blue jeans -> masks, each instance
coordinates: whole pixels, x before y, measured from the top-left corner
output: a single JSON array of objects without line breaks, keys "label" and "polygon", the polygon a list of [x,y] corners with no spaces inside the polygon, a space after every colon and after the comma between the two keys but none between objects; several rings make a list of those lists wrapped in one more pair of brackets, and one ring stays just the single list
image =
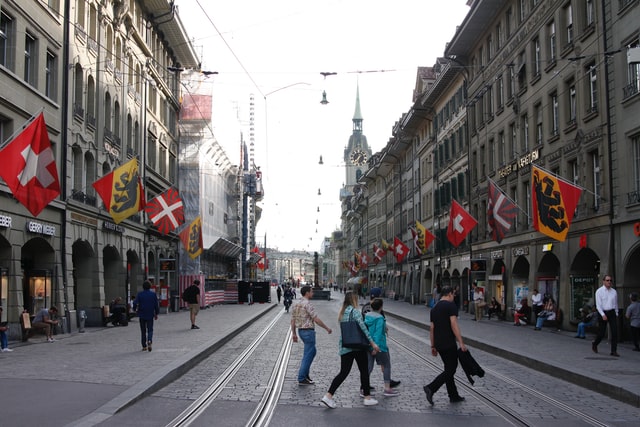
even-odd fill
[{"label": "blue jeans", "polygon": [[142,347],[147,347],[147,342],[153,342],[153,330],[154,320],[153,318],[149,319],[144,319],[140,318],[139,321],[141,333],[141,339]]},{"label": "blue jeans", "polygon": [[8,339],[6,331],[0,331],[0,348],[2,348],[3,349],[8,347]]},{"label": "blue jeans", "polygon": [[301,362],[298,374],[298,382],[302,381],[309,376],[310,368],[314,358],[316,354],[316,337],[315,330],[304,330],[298,329],[298,334],[300,338],[304,344],[303,356]]}]

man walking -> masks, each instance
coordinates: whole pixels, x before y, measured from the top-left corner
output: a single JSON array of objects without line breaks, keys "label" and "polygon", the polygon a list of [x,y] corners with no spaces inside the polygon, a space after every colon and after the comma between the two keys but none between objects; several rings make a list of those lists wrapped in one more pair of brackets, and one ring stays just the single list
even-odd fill
[{"label": "man walking", "polygon": [[199,327],[195,324],[195,320],[200,308],[200,281],[196,279],[191,286],[187,287],[183,292],[183,298],[189,307],[190,313],[191,329],[199,329]]},{"label": "man walking", "polygon": [[444,363],[444,371],[440,374],[429,384],[423,387],[426,394],[426,399],[433,406],[433,396],[443,384],[446,384],[448,395],[451,403],[461,402],[466,399],[459,395],[455,382],[454,376],[458,365],[458,359],[456,342],[460,344],[460,348],[463,352],[467,351],[466,347],[463,342],[459,327],[457,321],[458,311],[457,307],[453,301],[454,295],[451,286],[444,286],[441,291],[441,296],[439,302],[431,309],[430,316],[430,331],[431,351],[434,358],[439,353]]},{"label": "man walking", "polygon": [[[309,377],[310,367],[316,354],[316,346],[315,323],[323,328],[330,334],[333,333],[331,329],[325,325],[323,321],[316,315],[314,307],[310,302],[313,292],[311,286],[305,285],[300,290],[302,297],[293,307],[291,323],[292,338],[294,343],[298,342],[298,334],[304,345],[303,355],[298,374],[298,381],[299,385],[311,385],[315,382]],[[296,328],[298,333],[296,336]]]},{"label": "man walking", "polygon": [[152,347],[154,324],[154,320],[157,320],[159,312],[159,305],[156,293],[150,290],[152,284],[148,281],[143,281],[143,291],[139,292],[133,304],[134,310],[138,313],[141,335],[142,351],[152,351]]},{"label": "man walking", "polygon": [[599,330],[596,338],[592,343],[592,351],[598,354],[598,344],[602,341],[607,329],[607,325],[609,325],[610,331],[611,356],[618,357],[617,348],[617,323],[618,305],[617,292],[612,287],[613,280],[611,275],[604,275],[603,285],[596,292],[595,297],[596,307],[599,314]]}]

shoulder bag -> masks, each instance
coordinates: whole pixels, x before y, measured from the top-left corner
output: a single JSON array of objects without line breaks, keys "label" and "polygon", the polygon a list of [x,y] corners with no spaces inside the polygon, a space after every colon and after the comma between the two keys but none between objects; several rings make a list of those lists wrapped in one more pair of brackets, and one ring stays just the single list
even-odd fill
[{"label": "shoulder bag", "polygon": [[356,349],[368,349],[370,345],[369,341],[360,327],[359,323],[353,319],[353,308],[349,315],[349,320],[340,322],[342,341],[342,346],[347,348]]}]

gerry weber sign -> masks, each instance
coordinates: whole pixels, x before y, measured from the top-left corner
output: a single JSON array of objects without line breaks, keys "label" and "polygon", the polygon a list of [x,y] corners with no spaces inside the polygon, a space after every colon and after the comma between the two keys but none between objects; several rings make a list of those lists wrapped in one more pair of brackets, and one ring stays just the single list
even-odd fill
[{"label": "gerry weber sign", "polygon": [[26,224],[26,230],[32,233],[46,235],[51,236],[55,236],[56,227],[52,225],[43,224],[38,222],[32,221],[28,221]]}]

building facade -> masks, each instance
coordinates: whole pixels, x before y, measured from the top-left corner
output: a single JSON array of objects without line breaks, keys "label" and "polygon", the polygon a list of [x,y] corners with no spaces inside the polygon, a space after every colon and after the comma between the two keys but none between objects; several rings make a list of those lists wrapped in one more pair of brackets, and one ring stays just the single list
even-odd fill
[{"label": "building facade", "polygon": [[[638,2],[486,0],[470,2],[470,11],[432,69],[432,79],[422,88],[417,82],[414,106],[398,122],[386,147],[372,156],[362,183],[366,183],[366,214],[370,238],[364,248],[397,237],[412,247],[412,234],[407,230],[417,219],[437,237],[424,254],[413,253],[400,265],[387,255],[387,265],[370,267],[369,276],[380,282],[389,294],[413,301],[427,299],[437,284],[459,286],[463,304],[469,297],[469,284],[475,280],[485,287],[487,299],[494,296],[507,308],[515,305],[535,288],[556,301],[563,313],[563,325],[568,327],[582,306],[594,304],[594,294],[604,274],[614,274],[623,307],[630,292],[638,290],[638,194],[640,170],[637,119],[640,56],[638,52]],[[565,241],[556,241],[536,231],[532,223],[531,165],[540,167],[583,189]],[[488,185],[490,179],[518,205],[518,215],[502,242],[493,241],[487,221]],[[446,233],[452,199],[458,201],[479,223],[457,249],[448,243]],[[418,82],[425,71],[419,69]]]}]

